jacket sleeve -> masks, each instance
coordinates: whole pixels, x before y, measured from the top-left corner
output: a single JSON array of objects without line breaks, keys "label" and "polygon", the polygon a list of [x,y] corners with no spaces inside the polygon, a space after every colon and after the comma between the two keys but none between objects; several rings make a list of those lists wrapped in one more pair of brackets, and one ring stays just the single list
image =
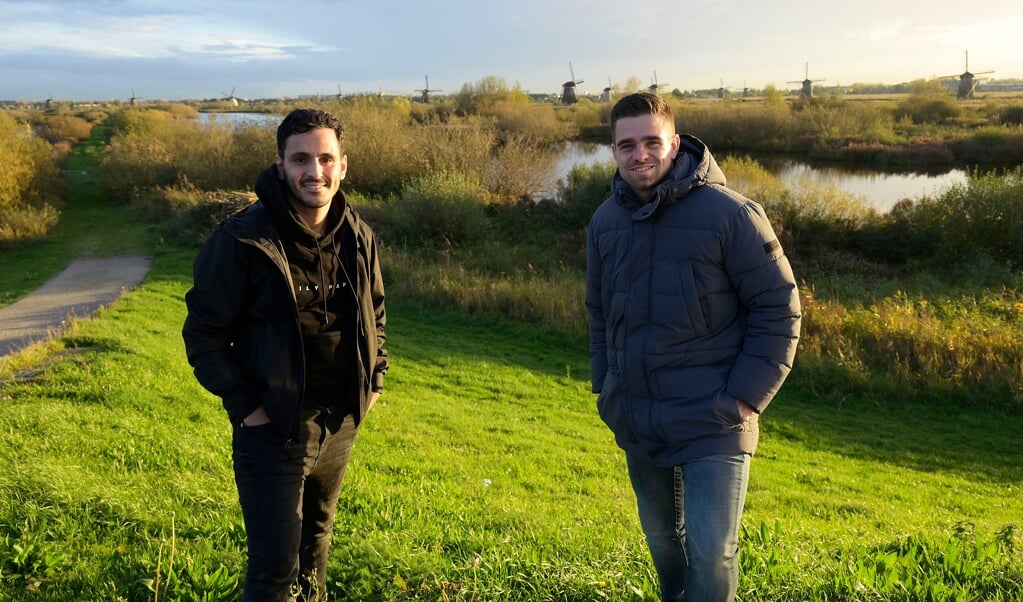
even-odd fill
[{"label": "jacket sleeve", "polygon": [[728,392],[761,412],[766,408],[790,372],[793,362],[800,331],[801,318],[798,288],[789,263],[773,230],[761,207],[752,201],[743,205],[733,221],[725,246],[725,267],[746,313],[747,326],[742,348],[729,377]]},{"label": "jacket sleeve", "polygon": [[249,388],[233,348],[233,333],[245,294],[245,268],[241,244],[221,229],[213,234],[202,247],[193,265],[193,286],[185,295],[187,314],[182,331],[187,358],[199,383],[212,393],[220,397],[232,422],[239,422],[259,405],[259,396]]},{"label": "jacket sleeve", "polygon": [[375,235],[370,237],[370,251],[372,267],[371,272],[372,276],[370,284],[370,291],[372,300],[377,346],[377,353],[374,363],[373,373],[371,379],[371,390],[375,392],[382,392],[384,377],[389,368],[389,358],[387,350],[384,346],[386,338],[385,330],[386,324],[385,292]]},{"label": "jacket sleeve", "polygon": [[603,296],[602,289],[602,261],[593,231],[592,221],[587,233],[587,246],[585,302],[589,316],[589,331],[590,341],[589,346],[591,370],[591,389],[593,393],[600,393],[608,370],[606,327],[602,300]]}]

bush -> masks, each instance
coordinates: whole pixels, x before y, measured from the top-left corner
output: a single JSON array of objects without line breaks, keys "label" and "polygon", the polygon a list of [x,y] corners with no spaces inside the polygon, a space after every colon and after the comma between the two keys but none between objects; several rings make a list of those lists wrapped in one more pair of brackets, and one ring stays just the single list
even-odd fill
[{"label": "bush", "polygon": [[221,222],[254,202],[256,198],[255,193],[239,192],[201,191],[183,181],[180,185],[159,188],[149,192],[139,204],[146,213],[149,220],[156,224],[155,231],[166,240],[190,246],[197,246],[207,239]]},{"label": "bush", "polygon": [[80,117],[66,113],[59,113],[45,118],[42,124],[38,126],[39,135],[52,144],[63,142],[73,144],[88,137],[91,131],[92,125],[89,121]]},{"label": "bush", "polygon": [[128,202],[149,190],[172,186],[186,182],[200,191],[250,189],[259,172],[272,163],[276,147],[274,130],[268,125],[249,123],[237,125],[217,120],[204,124],[189,120],[182,120],[160,111],[125,109],[111,117],[111,127],[116,132],[101,163],[100,180],[107,192],[115,199]]},{"label": "bush", "polygon": [[1023,105],[1012,105],[1001,109],[998,116],[999,123],[1008,126],[1018,126],[1023,125]]},{"label": "bush", "polygon": [[0,244],[8,245],[29,240],[41,239],[56,225],[61,213],[51,205],[45,205],[41,207],[0,207]]},{"label": "bush", "polygon": [[954,258],[970,257],[978,253],[985,253],[997,261],[1006,261],[1017,267],[1023,266],[1023,188],[1023,166],[999,175],[993,172],[982,173],[976,172],[970,174],[966,183],[951,186],[941,197],[940,202],[931,207],[929,211],[937,213],[929,221],[937,227],[936,235],[941,240],[943,252]]},{"label": "bush", "polygon": [[566,179],[559,183],[559,196],[565,225],[570,228],[586,228],[592,214],[609,195],[611,183],[617,167],[613,160],[585,165],[579,165],[572,168]]},{"label": "bush", "polygon": [[497,127],[501,132],[546,144],[550,144],[572,138],[577,132],[577,126],[571,122],[559,119],[554,106],[550,104],[525,104],[521,102],[502,100],[480,111],[481,115],[495,119]]},{"label": "bush", "polygon": [[781,180],[756,161],[747,156],[730,156],[721,160],[719,164],[726,177],[728,187],[755,201],[768,209],[786,197],[787,191]]},{"label": "bush", "polygon": [[677,131],[691,133],[705,142],[715,151],[735,148],[785,150],[791,149],[795,144],[795,137],[790,135],[795,125],[791,110],[783,103],[718,103],[709,105],[686,105],[675,112]]},{"label": "bush", "polygon": [[66,178],[56,165],[53,147],[45,140],[33,134],[26,125],[18,123],[5,112],[0,112],[0,163],[5,167],[0,172],[0,238],[7,242],[40,236],[55,224],[67,190]]},{"label": "bush", "polygon": [[403,187],[401,196],[390,203],[392,232],[398,239],[435,248],[448,249],[482,240],[488,235],[489,225],[485,206],[481,200],[481,187],[479,181],[459,172],[441,171],[413,179]]},{"label": "bush", "polygon": [[918,94],[910,94],[907,99],[899,103],[895,111],[896,118],[908,118],[915,124],[922,124],[927,123],[940,124],[962,115],[962,108],[953,97],[946,94],[936,94],[928,93]]}]

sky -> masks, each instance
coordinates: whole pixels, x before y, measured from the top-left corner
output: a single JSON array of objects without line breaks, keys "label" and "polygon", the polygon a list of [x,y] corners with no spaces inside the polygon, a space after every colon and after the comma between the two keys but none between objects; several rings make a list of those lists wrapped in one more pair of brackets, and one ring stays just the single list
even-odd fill
[{"label": "sky", "polygon": [[646,87],[656,79],[665,89],[762,88],[796,89],[804,77],[838,85],[858,83],[897,83],[963,73],[967,61],[971,72],[995,71],[986,78],[1023,78],[1023,4],[1017,0],[861,0],[854,2],[785,0],[313,0],[285,2],[221,0],[0,0],[0,100],[126,100],[134,95],[143,100],[208,99],[234,95],[246,99],[378,92],[413,96],[426,85],[443,95],[492,76],[533,93],[560,93],[562,84],[574,76],[578,93],[599,94],[609,81],[618,86],[635,77]]}]

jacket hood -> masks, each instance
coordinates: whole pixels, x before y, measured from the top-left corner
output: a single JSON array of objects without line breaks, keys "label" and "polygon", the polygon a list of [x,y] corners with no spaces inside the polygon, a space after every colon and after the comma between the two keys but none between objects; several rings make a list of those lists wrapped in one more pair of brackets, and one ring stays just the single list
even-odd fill
[{"label": "jacket hood", "polygon": [[329,239],[335,234],[343,220],[347,203],[342,191],[338,190],[332,201],[328,216],[328,224],[323,236],[319,237],[311,230],[292,205],[286,183],[279,178],[276,167],[272,164],[257,177],[255,189],[259,202],[266,207],[282,235],[304,246],[315,247],[318,240]]},{"label": "jacket hood", "polygon": [[692,189],[707,184],[726,185],[726,177],[707,147],[700,139],[688,134],[681,134],[679,152],[667,177],[657,188],[651,200],[645,204],[641,204],[628,184],[616,170],[611,187],[616,197],[627,207],[637,210],[636,220],[650,216],[663,204],[671,204],[677,202],[688,194]]}]

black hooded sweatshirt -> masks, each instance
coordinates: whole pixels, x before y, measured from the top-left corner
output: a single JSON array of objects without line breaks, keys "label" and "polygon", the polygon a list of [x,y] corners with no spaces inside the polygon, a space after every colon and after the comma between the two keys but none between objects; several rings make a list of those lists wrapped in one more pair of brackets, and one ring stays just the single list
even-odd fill
[{"label": "black hooded sweatshirt", "polygon": [[290,191],[285,183],[274,176],[273,170],[266,170],[257,181],[256,188],[259,197],[268,209],[281,237],[293,284],[305,356],[306,376],[303,406],[341,410],[342,415],[357,411],[354,400],[339,398],[340,392],[348,391],[351,380],[355,377],[356,299],[353,287],[355,235],[347,221],[343,219],[345,204],[343,195],[338,194],[330,208],[324,233],[320,237],[308,226],[292,205]]}]

